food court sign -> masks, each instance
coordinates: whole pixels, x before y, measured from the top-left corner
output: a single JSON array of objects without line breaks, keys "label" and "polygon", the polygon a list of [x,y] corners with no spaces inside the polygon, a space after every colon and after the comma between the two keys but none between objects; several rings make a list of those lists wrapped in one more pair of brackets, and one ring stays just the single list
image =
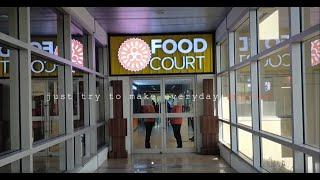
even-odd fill
[{"label": "food court sign", "polygon": [[168,74],[206,73],[213,73],[212,34],[180,34],[178,35],[156,35],[134,36],[110,36],[110,75],[145,75]]}]

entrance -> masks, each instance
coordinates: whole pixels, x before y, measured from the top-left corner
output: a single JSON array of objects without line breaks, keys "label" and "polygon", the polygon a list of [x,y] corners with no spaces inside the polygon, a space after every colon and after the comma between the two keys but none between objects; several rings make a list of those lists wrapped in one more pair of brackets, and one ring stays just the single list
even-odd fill
[{"label": "entrance", "polygon": [[194,78],[189,76],[185,77],[155,78],[132,78],[130,82],[131,88],[130,98],[131,100],[131,118],[132,148],[133,153],[161,153],[184,152],[195,152],[196,150],[195,126],[196,124],[194,120],[195,108],[195,103],[192,99],[194,91]]}]

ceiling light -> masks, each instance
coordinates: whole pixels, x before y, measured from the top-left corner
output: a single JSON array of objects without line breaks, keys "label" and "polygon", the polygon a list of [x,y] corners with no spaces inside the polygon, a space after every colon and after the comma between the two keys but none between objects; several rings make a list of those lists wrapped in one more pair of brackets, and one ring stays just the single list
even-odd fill
[{"label": "ceiling light", "polygon": [[0,15],[0,18],[4,19],[8,19],[8,15],[4,14],[2,15]]}]

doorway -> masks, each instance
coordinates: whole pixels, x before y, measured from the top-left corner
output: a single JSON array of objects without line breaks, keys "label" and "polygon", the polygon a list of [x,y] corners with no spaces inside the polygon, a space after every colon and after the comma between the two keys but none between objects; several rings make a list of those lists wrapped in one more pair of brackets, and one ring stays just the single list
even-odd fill
[{"label": "doorway", "polygon": [[130,83],[131,91],[130,95],[131,107],[131,131],[132,153],[163,153],[186,152],[196,152],[196,147],[195,116],[195,101],[192,100],[194,91],[194,78],[191,76],[185,76],[181,77],[141,78],[131,78]]}]

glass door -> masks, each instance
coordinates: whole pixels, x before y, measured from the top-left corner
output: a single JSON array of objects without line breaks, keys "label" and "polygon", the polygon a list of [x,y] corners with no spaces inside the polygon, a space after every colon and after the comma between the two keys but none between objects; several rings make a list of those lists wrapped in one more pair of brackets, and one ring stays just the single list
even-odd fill
[{"label": "glass door", "polygon": [[165,132],[165,142],[166,152],[195,152],[195,128],[194,115],[195,103],[193,95],[194,91],[193,78],[187,78],[183,77],[181,78],[168,78],[164,79],[164,97],[165,101],[164,114],[166,131]]},{"label": "glass door", "polygon": [[131,120],[132,143],[133,153],[142,153],[146,152],[151,153],[158,153],[162,152],[163,144],[163,132],[164,130],[161,105],[163,100],[162,99],[161,89],[162,87],[162,79],[145,79],[135,79],[131,80],[131,89],[130,98],[131,102],[132,122]]},{"label": "glass door", "polygon": [[181,78],[147,78],[131,79],[131,91],[130,95],[131,105],[131,124],[132,146],[133,153],[186,152],[195,152],[195,130],[194,113],[195,101],[193,101],[194,85],[193,86],[194,81],[192,77],[183,77]]}]

